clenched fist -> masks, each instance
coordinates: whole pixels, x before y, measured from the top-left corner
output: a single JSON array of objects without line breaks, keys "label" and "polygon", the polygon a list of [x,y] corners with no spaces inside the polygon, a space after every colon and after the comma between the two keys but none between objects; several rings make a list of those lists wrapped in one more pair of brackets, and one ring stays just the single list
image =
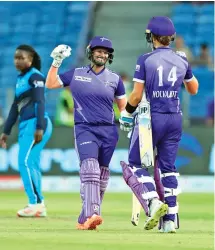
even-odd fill
[{"label": "clenched fist", "polygon": [[52,65],[53,66],[57,68],[59,68],[62,62],[65,58],[70,56],[71,54],[71,50],[73,50],[69,47],[71,46],[65,45],[58,45],[52,52],[50,56],[54,59]]}]

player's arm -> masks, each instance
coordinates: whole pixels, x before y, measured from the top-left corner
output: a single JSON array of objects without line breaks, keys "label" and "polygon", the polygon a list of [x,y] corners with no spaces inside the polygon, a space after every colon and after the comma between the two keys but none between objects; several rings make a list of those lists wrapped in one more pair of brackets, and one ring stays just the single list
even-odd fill
[{"label": "player's arm", "polygon": [[141,101],[144,89],[145,75],[145,71],[144,67],[145,67],[144,63],[145,59],[143,56],[140,56],[137,61],[136,68],[133,79],[134,83],[133,91],[131,93],[128,99],[125,109],[121,112],[119,121],[120,123],[120,128],[125,131],[130,131],[132,128],[134,124],[134,119],[133,114],[134,114],[136,110],[138,105]]},{"label": "player's arm", "polygon": [[194,75],[190,80],[184,80],[185,89],[188,90],[186,91],[192,95],[196,95],[198,92],[199,85],[198,81],[195,77]]},{"label": "player's arm", "polygon": [[178,51],[175,53],[178,54],[181,58],[182,56],[183,60],[187,62],[187,70],[184,78],[184,82],[183,80],[185,87],[186,91],[192,95],[194,95],[198,93],[198,89],[199,85],[198,81],[193,74],[192,71],[191,65],[189,63],[186,57],[186,54],[184,52]]},{"label": "player's arm", "polygon": [[144,87],[144,83],[140,82],[134,82],[134,86],[133,90],[130,95],[128,99],[128,102],[131,106],[135,107],[139,106],[138,105],[141,101],[143,95]]},{"label": "player's arm", "polygon": [[144,91],[145,75],[145,61],[147,57],[145,55],[141,55],[138,59],[136,65],[134,76],[133,78],[134,84],[133,90],[130,95],[128,99],[128,102],[126,106],[126,111],[131,114],[134,113],[138,105],[141,101],[143,96]]},{"label": "player's arm", "polygon": [[65,45],[59,45],[52,51],[51,56],[54,59],[48,73],[46,81],[46,87],[50,89],[60,88],[64,86],[64,84],[58,75],[58,69],[61,65],[63,60],[71,55],[71,49],[69,46]]},{"label": "player's arm", "polygon": [[54,89],[63,87],[63,86],[59,80],[58,72],[58,68],[57,68],[53,66],[51,66],[48,72],[48,73],[47,77],[46,82],[45,84],[48,89]]},{"label": "player's arm", "polygon": [[6,120],[4,127],[3,132],[0,137],[0,145],[4,148],[8,147],[7,146],[7,141],[8,135],[10,135],[13,125],[15,124],[19,114],[18,109],[18,107],[16,97],[15,98],[13,104],[11,106],[9,114],[7,119]]},{"label": "player's arm", "polygon": [[125,111],[124,109],[120,114],[120,118],[119,120],[120,124],[120,128],[125,131],[130,131],[132,128],[134,124],[134,119],[133,114],[134,114],[139,103],[141,102],[144,89],[144,84],[139,82],[134,82],[134,86],[133,90],[130,95],[128,99],[128,101],[125,107]]},{"label": "player's arm", "polygon": [[29,82],[32,88],[32,97],[34,104],[35,108],[36,120],[36,129],[34,135],[34,136],[35,143],[39,143],[42,140],[45,126],[44,122],[45,108],[45,79],[42,75],[35,73],[30,77]]},{"label": "player's arm", "polygon": [[117,106],[120,112],[124,110],[125,110],[126,105],[127,101],[127,99],[128,98],[124,97],[121,99],[115,99]]},{"label": "player's arm", "polygon": [[127,102],[127,98],[125,92],[125,88],[122,80],[120,76],[119,79],[119,80],[117,88],[115,94],[115,101],[120,112],[126,109],[125,108]]},{"label": "player's arm", "polygon": [[32,87],[32,92],[33,100],[35,107],[35,111],[37,120],[36,125],[36,129],[43,130],[44,128],[44,123],[45,105],[45,80],[43,76],[35,73],[35,74],[32,75],[29,80],[29,83]]},{"label": "player's arm", "polygon": [[12,128],[16,122],[19,114],[18,110],[18,106],[16,97],[15,96],[14,101],[11,106],[7,120],[6,120],[3,132],[7,135],[10,135]]}]

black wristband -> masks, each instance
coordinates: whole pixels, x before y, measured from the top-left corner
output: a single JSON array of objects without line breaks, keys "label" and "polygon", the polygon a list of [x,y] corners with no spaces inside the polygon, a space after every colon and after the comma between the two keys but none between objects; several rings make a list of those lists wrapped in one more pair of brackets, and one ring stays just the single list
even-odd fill
[{"label": "black wristband", "polygon": [[125,109],[128,113],[132,114],[136,109],[138,106],[135,107],[129,104],[129,102],[127,102]]}]

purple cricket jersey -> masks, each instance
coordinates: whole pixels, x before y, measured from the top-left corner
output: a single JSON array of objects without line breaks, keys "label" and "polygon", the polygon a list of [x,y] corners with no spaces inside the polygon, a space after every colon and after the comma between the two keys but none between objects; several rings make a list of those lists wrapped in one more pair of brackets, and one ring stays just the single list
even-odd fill
[{"label": "purple cricket jersey", "polygon": [[153,52],[142,55],[138,58],[134,75],[133,81],[141,83],[144,83],[147,100],[150,102],[151,109],[151,113],[181,113],[179,94],[183,81],[189,82],[193,77],[192,71],[191,67],[186,58],[185,53],[180,51],[174,52],[171,48],[167,47],[160,47],[153,51]]},{"label": "purple cricket jersey", "polygon": [[125,89],[121,77],[117,74],[106,68],[104,68],[101,72],[97,74],[92,70],[90,65],[86,66],[87,67],[76,68],[64,73],[59,75],[59,79],[63,86],[65,87],[69,86],[74,100],[75,114],[74,116],[75,124],[86,123],[84,124],[106,125],[110,125],[114,124],[114,119],[113,102],[115,98],[120,99],[125,97]]}]

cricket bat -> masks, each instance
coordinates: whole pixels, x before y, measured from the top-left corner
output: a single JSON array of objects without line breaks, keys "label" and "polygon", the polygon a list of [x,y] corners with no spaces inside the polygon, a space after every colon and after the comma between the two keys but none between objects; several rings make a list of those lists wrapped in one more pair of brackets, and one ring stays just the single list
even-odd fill
[{"label": "cricket bat", "polygon": [[139,110],[138,114],[139,128],[139,139],[140,155],[141,163],[142,167],[149,168],[154,166],[154,156],[153,147],[152,134],[151,121],[150,104],[147,100],[144,92],[142,100],[138,106]]},{"label": "cricket bat", "polygon": [[[146,168],[153,167],[154,165],[154,156],[153,147],[152,134],[151,123],[150,104],[146,98],[145,93],[143,93],[143,97],[138,107],[139,109],[138,113],[139,131],[139,141],[141,165]],[[139,222],[140,213],[141,209],[141,206],[138,200],[134,194],[133,193],[132,202],[132,216],[131,221],[133,225],[137,226]]]},{"label": "cricket bat", "polygon": [[134,226],[138,226],[140,216],[141,206],[138,200],[134,194],[132,194],[132,213],[131,222]]}]

